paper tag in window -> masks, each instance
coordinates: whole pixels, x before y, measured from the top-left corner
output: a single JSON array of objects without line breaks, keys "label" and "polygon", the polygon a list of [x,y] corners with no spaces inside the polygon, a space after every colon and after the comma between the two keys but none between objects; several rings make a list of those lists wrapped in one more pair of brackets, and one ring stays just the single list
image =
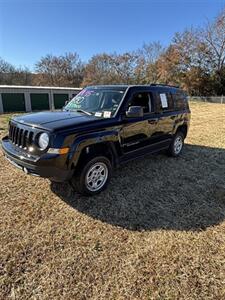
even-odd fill
[{"label": "paper tag in window", "polygon": [[111,111],[104,111],[103,117],[106,118],[110,118],[111,116]]},{"label": "paper tag in window", "polygon": [[161,104],[162,104],[162,108],[167,108],[168,107],[168,103],[167,99],[166,94],[160,94]]},{"label": "paper tag in window", "polygon": [[102,113],[100,112],[96,112],[95,115],[97,117],[101,117],[102,115]]}]

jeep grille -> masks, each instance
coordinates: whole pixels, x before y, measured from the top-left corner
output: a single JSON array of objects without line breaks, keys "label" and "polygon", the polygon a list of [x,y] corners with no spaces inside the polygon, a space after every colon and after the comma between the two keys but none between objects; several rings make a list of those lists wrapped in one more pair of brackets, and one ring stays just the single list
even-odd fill
[{"label": "jeep grille", "polygon": [[16,125],[10,124],[9,131],[9,138],[12,142],[12,143],[21,148],[27,149],[27,147],[31,145],[33,141],[34,133],[35,132],[27,130],[17,127]]}]

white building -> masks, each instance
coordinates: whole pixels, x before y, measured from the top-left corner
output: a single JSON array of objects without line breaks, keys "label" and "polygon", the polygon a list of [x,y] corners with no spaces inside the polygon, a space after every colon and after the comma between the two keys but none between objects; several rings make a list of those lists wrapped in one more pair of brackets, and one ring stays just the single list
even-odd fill
[{"label": "white building", "polygon": [[59,87],[53,87],[31,86],[16,86],[0,85],[0,113],[13,112],[20,112],[18,111],[26,112],[48,110],[60,109],[64,104],[81,90],[81,88]]}]

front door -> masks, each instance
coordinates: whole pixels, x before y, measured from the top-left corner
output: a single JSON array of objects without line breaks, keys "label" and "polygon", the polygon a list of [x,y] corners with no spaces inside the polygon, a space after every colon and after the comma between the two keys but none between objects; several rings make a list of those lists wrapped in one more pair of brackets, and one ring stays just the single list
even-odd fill
[{"label": "front door", "polygon": [[123,150],[123,154],[130,153],[132,152],[136,154],[144,148],[147,148],[151,143],[151,139],[154,135],[156,131],[158,120],[157,116],[154,112],[154,107],[151,95],[149,92],[139,92],[134,92],[127,104],[126,109],[130,106],[143,106],[144,116],[139,118],[125,118],[124,120],[123,127],[121,131],[121,145]]}]

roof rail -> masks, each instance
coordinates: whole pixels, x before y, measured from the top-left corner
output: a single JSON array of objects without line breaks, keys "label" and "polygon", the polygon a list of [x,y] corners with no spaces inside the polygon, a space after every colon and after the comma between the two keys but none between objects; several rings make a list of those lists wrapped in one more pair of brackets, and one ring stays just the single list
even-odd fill
[{"label": "roof rail", "polygon": [[177,86],[175,85],[164,84],[158,83],[152,83],[149,85],[154,86],[159,86],[170,87],[179,88],[178,84]]}]

